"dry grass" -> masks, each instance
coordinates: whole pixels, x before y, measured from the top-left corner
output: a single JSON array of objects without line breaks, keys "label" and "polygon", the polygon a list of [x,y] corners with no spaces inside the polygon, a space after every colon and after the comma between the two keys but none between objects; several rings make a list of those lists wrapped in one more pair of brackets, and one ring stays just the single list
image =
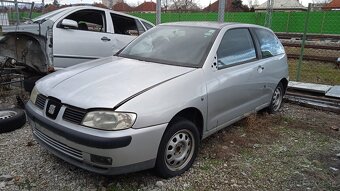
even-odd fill
[{"label": "dry grass", "polygon": [[[340,135],[339,131],[335,131],[330,128],[339,124],[339,116],[335,114],[289,105],[289,110],[286,106],[286,111],[273,115],[269,115],[265,113],[256,114],[246,118],[241,121],[203,141],[203,149],[200,156],[205,160],[202,170],[217,173],[216,169],[223,171],[231,169],[236,180],[246,185],[251,185],[251,188],[257,190],[304,190],[308,189],[317,190],[336,190],[340,188],[340,173],[330,170],[331,167],[340,169],[340,160],[335,158],[335,154],[340,152]],[[209,188],[209,185],[201,184],[194,189]]]},{"label": "dry grass", "polygon": [[[309,61],[305,60],[302,62],[301,69],[301,77],[300,81],[305,82],[322,84],[333,85],[339,85],[340,83],[340,69],[336,64],[327,62],[313,61]],[[289,71],[290,79],[292,80],[296,80],[297,72],[297,68],[298,60],[296,59],[289,59],[288,61],[289,67]]]}]

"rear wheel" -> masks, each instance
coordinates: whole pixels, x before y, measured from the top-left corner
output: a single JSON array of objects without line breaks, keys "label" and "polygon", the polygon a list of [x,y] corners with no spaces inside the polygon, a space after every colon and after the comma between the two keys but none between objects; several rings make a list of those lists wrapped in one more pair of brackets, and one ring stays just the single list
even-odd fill
[{"label": "rear wheel", "polygon": [[157,157],[156,166],[156,170],[159,175],[164,178],[168,178],[179,175],[189,169],[192,165],[197,155],[199,144],[199,133],[197,128],[195,124],[188,120],[184,119],[181,119],[170,125],[166,131],[161,141]]},{"label": "rear wheel", "polygon": [[280,108],[282,104],[284,92],[284,89],[282,83],[280,82],[274,91],[270,105],[268,108],[268,112],[270,113],[274,113],[278,111]]}]

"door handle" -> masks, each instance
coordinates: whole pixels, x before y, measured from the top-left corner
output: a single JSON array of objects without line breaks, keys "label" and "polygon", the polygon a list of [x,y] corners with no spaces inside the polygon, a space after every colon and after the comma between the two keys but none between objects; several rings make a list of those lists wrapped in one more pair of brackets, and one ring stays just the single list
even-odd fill
[{"label": "door handle", "polygon": [[111,39],[109,39],[109,38],[104,36],[104,37],[101,38],[102,41],[111,41]]}]

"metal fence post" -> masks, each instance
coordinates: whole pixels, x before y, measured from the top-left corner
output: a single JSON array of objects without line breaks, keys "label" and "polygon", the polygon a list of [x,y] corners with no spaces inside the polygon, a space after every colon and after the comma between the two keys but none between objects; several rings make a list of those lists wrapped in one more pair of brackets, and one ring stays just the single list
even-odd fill
[{"label": "metal fence post", "polygon": [[161,0],[157,0],[156,5],[156,25],[161,24]]},{"label": "metal fence post", "polygon": [[16,17],[16,23],[18,26],[20,22],[19,13],[18,4],[17,0],[14,0],[15,7]]},{"label": "metal fence post", "polygon": [[44,0],[42,0],[42,13],[44,13],[45,4]]},{"label": "metal fence post", "polygon": [[324,11],[323,14],[322,23],[320,29],[320,34],[323,34],[324,22],[325,24],[326,11]]},{"label": "metal fence post", "polygon": [[289,27],[290,19],[291,12],[288,12],[288,16],[286,24],[286,33],[290,32],[289,31]]},{"label": "metal fence post", "polygon": [[301,44],[301,50],[300,54],[299,59],[297,70],[297,74],[296,79],[298,81],[300,81],[301,75],[301,67],[304,53],[304,49],[306,38],[306,34],[308,29],[309,15],[309,14],[311,10],[311,5],[313,4],[309,3],[308,6],[307,14],[306,15],[304,29],[303,36]]},{"label": "metal fence post", "polygon": [[219,0],[219,4],[218,15],[218,22],[224,22],[225,7],[226,0]]},{"label": "metal fence post", "polygon": [[31,5],[31,6],[29,14],[29,19],[32,19],[32,12],[34,8],[34,4],[36,3],[32,2]]}]

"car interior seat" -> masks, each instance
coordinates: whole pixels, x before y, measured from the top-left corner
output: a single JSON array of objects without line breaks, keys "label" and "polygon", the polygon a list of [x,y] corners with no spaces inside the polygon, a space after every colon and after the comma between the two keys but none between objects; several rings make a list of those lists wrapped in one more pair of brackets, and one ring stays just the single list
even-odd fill
[{"label": "car interior seat", "polygon": [[86,23],[79,23],[78,25],[78,29],[83,30],[88,30],[88,27]]}]

